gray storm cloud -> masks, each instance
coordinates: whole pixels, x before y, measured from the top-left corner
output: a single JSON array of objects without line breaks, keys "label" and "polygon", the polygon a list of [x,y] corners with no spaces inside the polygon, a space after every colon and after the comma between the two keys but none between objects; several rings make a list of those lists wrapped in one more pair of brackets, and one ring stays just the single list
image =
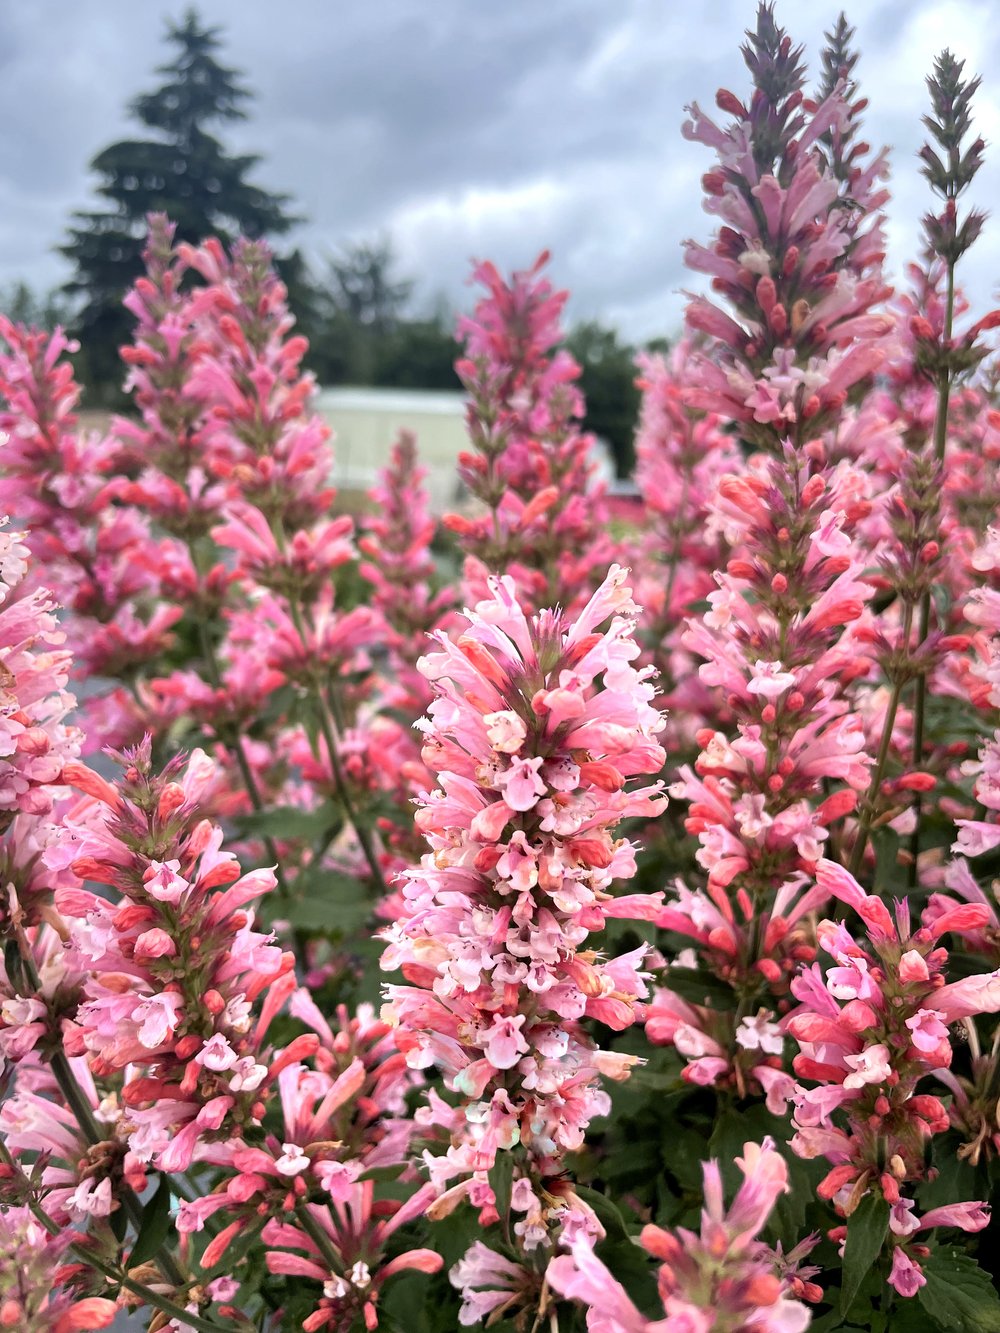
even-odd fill
[{"label": "gray storm cloud", "polygon": [[[713,221],[701,211],[699,180],[710,154],[680,137],[684,104],[696,99],[709,108],[720,84],[742,93],[749,82],[737,48],[755,7],[751,0],[679,5],[663,0],[552,0],[486,5],[467,0],[382,0],[332,4],[327,0],[203,0],[199,13],[225,29],[224,60],[241,68],[257,96],[250,121],[228,136],[229,143],[261,153],[260,183],[289,192],[308,219],[293,239],[318,260],[344,240],[387,233],[424,299],[464,304],[469,258],[487,256],[504,265],[526,264],[544,247],[554,252],[553,275],[573,291],[572,315],[610,319],[634,338],[675,330],[683,314],[682,287],[697,285],[682,265],[680,245],[685,236],[707,237]],[[179,16],[182,6],[117,0],[36,0],[0,10],[0,284],[23,277],[38,288],[58,283],[68,271],[54,252],[72,208],[94,203],[88,159],[109,142],[132,133],[123,109],[134,94],[155,85],[165,18]],[[894,147],[889,264],[897,276],[917,245],[919,215],[930,202],[915,160],[925,101],[924,76],[936,51],[947,44],[985,79],[976,103],[978,128],[993,148],[975,187],[976,202],[988,208],[1000,182],[1000,38],[988,0],[867,0],[847,16],[858,27],[861,84],[871,100],[866,129],[870,142]],[[992,222],[961,274],[978,312],[989,307],[1000,276],[1000,222]],[[801,7],[778,1],[778,18],[804,43],[814,72],[823,30],[835,21],[839,5]]]}]

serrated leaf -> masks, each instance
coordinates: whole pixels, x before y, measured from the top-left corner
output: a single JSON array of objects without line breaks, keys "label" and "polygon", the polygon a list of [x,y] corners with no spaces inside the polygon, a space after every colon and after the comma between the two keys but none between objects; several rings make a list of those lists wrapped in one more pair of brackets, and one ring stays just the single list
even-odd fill
[{"label": "serrated leaf", "polygon": [[160,1250],[166,1239],[171,1227],[171,1190],[167,1176],[161,1175],[159,1186],[152,1198],[144,1205],[141,1225],[129,1258],[129,1267],[133,1268],[151,1259]]},{"label": "serrated leaf", "polygon": [[343,935],[349,935],[364,926],[371,916],[372,908],[365,882],[357,877],[317,867],[308,867],[292,884],[293,903],[284,904],[272,896],[271,905],[273,914],[304,930],[320,932],[336,931]]},{"label": "serrated leaf", "polygon": [[957,1249],[942,1247],[929,1257],[922,1265],[926,1283],[917,1293],[921,1306],[940,1329],[950,1333],[1000,1333],[1000,1299],[988,1275],[974,1259]]},{"label": "serrated leaf", "polygon": [[889,1206],[882,1197],[871,1193],[864,1197],[847,1221],[847,1234],[843,1264],[843,1282],[840,1300],[840,1309],[843,1314],[849,1309],[864,1279],[872,1269],[882,1251],[889,1225]]}]

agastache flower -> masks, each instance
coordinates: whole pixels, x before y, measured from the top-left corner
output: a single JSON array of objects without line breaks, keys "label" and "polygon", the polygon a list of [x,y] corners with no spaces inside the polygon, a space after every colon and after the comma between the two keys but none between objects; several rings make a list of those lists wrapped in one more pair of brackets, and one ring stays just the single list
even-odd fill
[{"label": "agastache flower", "polygon": [[78,1296],[62,1283],[61,1276],[66,1271],[65,1254],[72,1238],[71,1233],[52,1238],[26,1208],[0,1210],[0,1328],[26,1333],[80,1333],[109,1327],[116,1317],[118,1307],[115,1301],[95,1296]]},{"label": "agastache flower", "polygon": [[[273,945],[270,936],[254,931],[250,904],[275,885],[270,869],[242,874],[236,859],[221,850],[221,831],[199,816],[198,795],[212,783],[213,767],[204,754],[193,755],[185,770],[178,760],[162,776],[152,773],[148,744],[125,756],[125,781],[118,789],[80,765],[67,766],[65,778],[94,798],[87,825],[78,826],[78,843],[63,850],[77,876],[110,885],[123,899],[114,903],[81,887],[59,889],[55,902],[70,926],[74,960],[88,978],[72,1030],[74,1050],[89,1052],[92,1070],[102,1075],[128,1071],[123,1097],[130,1110],[129,1147],[136,1156],[166,1169],[186,1170],[203,1141],[261,1117],[261,1081],[279,1073],[257,1059],[268,1024],[292,989],[292,958]],[[182,961],[193,956],[199,959],[195,972]],[[258,997],[264,999],[257,1015],[251,1009]]]},{"label": "agastache flower", "polygon": [[[880,899],[867,894],[846,870],[822,859],[816,875],[825,891],[856,910],[866,925],[867,941],[859,945],[843,923],[820,922],[818,941],[836,963],[823,974],[816,964],[793,981],[791,990],[800,1003],[783,1025],[801,1048],[793,1063],[798,1076],[817,1085],[795,1089],[792,1149],[804,1158],[826,1157],[833,1165],[817,1190],[848,1218],[868,1191],[880,1194],[894,1210],[903,1207],[891,1234],[905,1236],[918,1227],[904,1225],[907,1204],[902,1191],[927,1178],[930,1140],[948,1127],[948,1114],[939,1096],[917,1089],[924,1078],[947,1070],[953,1056],[946,1025],[958,1017],[1000,1006],[1000,989],[993,975],[968,977],[946,985],[944,971],[948,955],[938,942],[945,932],[979,928],[987,921],[987,908],[978,904],[954,904],[946,911],[939,901],[936,913],[912,932],[908,905],[897,903],[894,915]],[[976,1202],[926,1215],[924,1226],[951,1225],[977,1231],[985,1222],[984,1206]],[[912,1275],[914,1254],[894,1255],[892,1283],[901,1294],[912,1295],[916,1289]]]},{"label": "agastache flower", "polygon": [[[392,1203],[373,1213],[374,1185],[369,1179],[352,1187],[343,1201],[335,1199],[330,1208],[306,1203],[310,1225],[306,1228],[272,1219],[265,1224],[261,1237],[267,1247],[267,1271],[312,1279],[322,1284],[322,1294],[301,1327],[310,1333],[329,1328],[334,1333],[349,1327],[360,1314],[368,1330],[378,1326],[377,1303],[384,1283],[399,1271],[416,1270],[430,1275],[443,1267],[442,1257],[429,1249],[410,1249],[387,1260],[384,1252],[391,1237],[404,1224],[422,1215],[435,1190],[425,1185],[401,1205]],[[319,1235],[324,1240],[321,1247],[313,1237]]]},{"label": "agastache flower", "polygon": [[584,401],[575,382],[581,370],[566,349],[552,350],[561,339],[560,316],[568,293],[554,291],[548,279],[540,276],[550,256],[543,252],[530,270],[516,272],[508,282],[490,262],[477,265],[472,278],[488,289],[471,316],[459,320],[458,334],[466,349],[455,369],[471,397],[467,415],[470,440],[476,452],[459,455],[459,476],[487,512],[481,516],[447,515],[444,523],[456,533],[467,555],[463,579],[468,597],[487,596],[486,576],[503,570],[515,578],[526,605],[579,609],[611,558],[602,488],[594,483],[593,439],[579,430]]},{"label": "agastache flower", "polygon": [[[385,968],[402,967],[409,986],[388,986],[385,1015],[398,1025],[397,1042],[415,1068],[436,1064],[466,1105],[463,1141],[451,1171],[487,1172],[500,1150],[522,1143],[532,1160],[553,1169],[566,1150],[579,1146],[588,1121],[607,1105],[599,1077],[624,1078],[633,1060],[600,1051],[578,1024],[587,1015],[620,1030],[634,1020],[636,999],[646,992],[640,968],[644,949],[604,963],[585,943],[611,916],[653,917],[660,896],[613,898],[611,880],[634,872],[633,850],[612,832],[622,817],[658,815],[665,803],[657,785],[632,790],[629,777],[660,770],[664,755],[654,739],[664,722],[652,703],[651,669],[634,670],[633,606],[624,570],[615,567],[575,620],[552,610],[526,616],[511,578],[491,580],[492,599],[465,613],[467,628],[453,641],[438,635],[438,649],[420,663],[438,695],[424,723],[424,761],[439,774],[439,789],[426,797],[417,817],[432,850],[403,883],[407,914],[386,932]],[[516,754],[510,742],[524,731]],[[521,726],[501,720],[515,714]]]},{"label": "agastache flower", "polygon": [[[867,787],[870,762],[862,720],[852,712],[847,687],[867,665],[851,635],[871,593],[853,537],[856,523],[868,513],[863,480],[852,468],[818,469],[808,459],[788,453],[747,474],[722,477],[715,507],[735,549],[702,618],[690,622],[682,642],[705,662],[698,671],[705,686],[720,693],[732,721],[727,730],[703,728],[695,736],[701,749],[693,768],[683,765],[671,793],[689,799],[685,829],[698,837],[697,862],[708,875],[704,890],[680,885],[659,918],[660,926],[694,941],[701,967],[731,984],[742,1014],[750,1000],[758,1009],[782,1011],[794,971],[814,955],[808,915],[823,904],[823,891],[808,879],[837,825],[855,809],[858,791]],[[787,1088],[776,1059],[757,1060],[732,1023],[715,1018],[711,1060],[688,1065],[683,1077],[740,1091],[760,1084],[775,1109]]]},{"label": "agastache flower", "polygon": [[[652,1224],[644,1227],[638,1239],[643,1249],[660,1264],[657,1284],[665,1318],[661,1320],[644,1317],[618,1282],[582,1238],[574,1242],[569,1253],[551,1260],[545,1273],[548,1284],[565,1298],[580,1301],[588,1308],[588,1329],[611,1333],[654,1333],[674,1327],[695,1333],[732,1333],[751,1327],[764,1333],[799,1333],[807,1327],[811,1317],[808,1307],[797,1298],[803,1287],[778,1274],[778,1258],[758,1237],[779,1197],[789,1190],[787,1165],[768,1138],[763,1144],[745,1143],[743,1157],[735,1159],[745,1177],[729,1209],[725,1208],[719,1164],[713,1160],[703,1165],[705,1202],[699,1235],[681,1227],[672,1233]],[[816,1300],[821,1294],[815,1287],[808,1294]]]},{"label": "agastache flower", "polygon": [[65,721],[76,702],[66,688],[70,666],[70,654],[61,648],[66,636],[59,626],[52,596],[42,589],[22,595],[21,584],[29,569],[30,557],[24,534],[6,530],[0,515],[0,833],[7,829],[15,816],[48,814],[64,762],[79,753],[81,733]]},{"label": "agastache flower", "polygon": [[829,425],[849,397],[868,384],[887,354],[882,344],[895,322],[876,308],[891,292],[880,279],[883,247],[879,209],[888,197],[879,183],[886,173],[884,154],[865,167],[856,152],[848,162],[836,150],[859,107],[844,82],[830,81],[819,104],[803,99],[802,52],[775,23],[770,6],[762,5],[743,52],[754,81],[753,95],[744,103],[727,89],[719,92],[718,105],[734,119],[720,128],[694,104],[682,132],[716,150],[719,165],[704,176],[707,209],[723,223],[711,246],[687,243],[688,266],[713,277],[713,290],[724,297],[733,314],[703,296],[693,298],[687,309],[688,328],[706,333],[715,346],[692,358],[689,404],[739,422],[744,437],[771,449],[786,436],[804,443]]}]

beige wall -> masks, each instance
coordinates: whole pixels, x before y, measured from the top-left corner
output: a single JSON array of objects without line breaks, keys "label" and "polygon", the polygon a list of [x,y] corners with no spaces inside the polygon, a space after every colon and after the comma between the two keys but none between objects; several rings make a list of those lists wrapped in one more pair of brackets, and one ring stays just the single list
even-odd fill
[{"label": "beige wall", "polygon": [[465,426],[464,401],[460,394],[415,391],[334,389],[319,391],[313,406],[335,431],[334,446],[335,462],[333,482],[341,490],[366,490],[375,483],[378,471],[387,464],[394,441],[402,428],[415,432],[420,463],[429,470],[426,484],[435,513],[451,507],[459,497],[456,464],[458,452],[469,447]]}]

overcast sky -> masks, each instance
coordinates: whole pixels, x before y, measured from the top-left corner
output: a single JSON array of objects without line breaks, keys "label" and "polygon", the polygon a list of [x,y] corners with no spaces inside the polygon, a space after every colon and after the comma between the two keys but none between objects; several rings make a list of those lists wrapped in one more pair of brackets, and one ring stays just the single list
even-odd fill
[{"label": "overcast sky", "polygon": [[[289,192],[308,220],[294,236],[309,255],[321,256],[345,240],[390,235],[402,274],[414,276],[428,306],[439,293],[456,306],[469,302],[464,282],[472,256],[523,266],[543,247],[553,251],[555,280],[573,290],[572,317],[603,317],[634,339],[677,330],[687,284],[679,243],[688,236],[706,239],[713,225],[701,208],[699,180],[712,155],[679,135],[685,105],[696,98],[708,109],[720,84],[742,95],[749,81],[737,48],[756,8],[752,0],[284,0],[200,0],[199,13],[225,30],[224,60],[241,68],[257,96],[249,123],[227,132],[229,144],[262,153],[258,183]],[[123,112],[130,98],[155,86],[165,18],[179,16],[184,6],[157,0],[3,0],[0,4],[0,286],[21,278],[42,289],[64,280],[68,269],[54,252],[72,208],[94,203],[87,160],[109,142],[133,132]],[[847,15],[859,30],[861,83],[871,99],[867,137],[894,147],[889,256],[896,273],[916,249],[917,220],[929,197],[915,160],[926,101],[924,78],[935,53],[947,44],[985,79],[975,104],[978,128],[992,147],[974,189],[976,202],[987,209],[1000,190],[1000,38],[997,0],[857,0]],[[979,312],[989,307],[1000,278],[1000,217],[992,220],[961,274]],[[822,37],[841,7],[829,0],[804,5],[778,0],[777,16],[805,46],[814,72]]]}]

